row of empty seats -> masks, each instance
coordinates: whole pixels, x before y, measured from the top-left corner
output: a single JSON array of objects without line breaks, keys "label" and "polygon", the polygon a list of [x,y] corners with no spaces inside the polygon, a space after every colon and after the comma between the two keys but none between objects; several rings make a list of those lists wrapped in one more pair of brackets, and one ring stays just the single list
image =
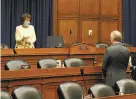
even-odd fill
[{"label": "row of empty seats", "polygon": [[[31,67],[28,63],[22,60],[10,60],[12,61],[8,61],[5,65],[5,67],[4,65],[5,70],[17,70],[26,69],[30,69]],[[75,67],[86,66],[85,61],[83,59],[77,58],[69,58],[64,60],[64,65],[63,63],[64,67]],[[43,68],[41,69],[48,68],[56,68],[58,64],[56,59],[42,59],[38,61],[37,64],[37,68]],[[131,75],[134,80],[136,80],[136,66],[133,66],[131,67],[132,71]]]},{"label": "row of empty seats", "polygon": [[[22,60],[10,60],[12,61],[8,61],[5,65],[5,70],[15,70],[28,69],[32,67],[26,62]],[[57,60],[55,59],[42,59],[38,61],[37,64],[37,68],[55,68],[57,64]],[[67,67],[74,67],[85,66],[85,64],[84,60],[83,60],[79,58],[67,58],[69,59],[65,59],[64,62],[64,66]]]},{"label": "row of empty seats", "polygon": [[[57,89],[58,98],[61,99],[82,99],[83,95],[85,95],[85,91],[84,93],[83,89],[78,83],[74,82],[66,82],[61,84],[60,84]],[[10,94],[8,92],[2,91],[1,94],[1,99],[13,99],[11,98],[16,99],[42,99],[42,97],[39,91],[35,88],[31,86],[23,86],[16,88],[12,93],[10,97]],[[89,97],[96,98],[101,97],[112,96],[116,95],[113,89],[109,86],[105,84],[99,83],[94,85],[89,88],[88,93]],[[116,83],[119,90],[119,92],[123,93],[124,94],[129,94],[136,93],[136,81],[135,81],[131,79],[123,79],[119,81],[116,82],[118,83]]]},{"label": "row of empty seats", "polygon": [[[136,81],[135,81],[131,79],[124,79],[117,81],[116,84],[118,91],[119,92],[116,92],[112,89],[113,88],[105,84],[99,83],[94,85],[88,89],[88,93],[89,97],[96,98],[100,97],[113,96],[117,94],[115,93],[121,94],[119,95],[129,94],[136,93]],[[57,91],[59,99],[81,99],[81,97],[85,94],[82,88],[79,84],[72,82],[66,82],[68,83],[64,83],[60,85],[59,86],[57,89]]]}]

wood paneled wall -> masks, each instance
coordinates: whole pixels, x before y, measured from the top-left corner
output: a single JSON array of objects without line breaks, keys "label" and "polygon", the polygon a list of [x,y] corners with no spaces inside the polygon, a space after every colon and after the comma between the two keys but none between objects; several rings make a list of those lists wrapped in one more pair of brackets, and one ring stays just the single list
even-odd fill
[{"label": "wood paneled wall", "polygon": [[[63,36],[64,40],[66,46],[75,42],[80,42],[90,44],[94,44],[99,42],[110,43],[110,37],[109,39],[110,33],[111,31],[116,30],[122,31],[122,0],[54,0],[54,35],[56,35]],[[92,35],[90,35],[88,34],[89,30],[91,30],[93,31]]]}]

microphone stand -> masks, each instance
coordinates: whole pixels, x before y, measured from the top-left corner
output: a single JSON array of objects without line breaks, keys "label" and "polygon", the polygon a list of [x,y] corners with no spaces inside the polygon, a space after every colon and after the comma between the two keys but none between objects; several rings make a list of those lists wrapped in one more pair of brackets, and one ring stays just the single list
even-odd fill
[{"label": "microphone stand", "polygon": [[72,37],[72,41],[73,40],[71,44],[71,46],[75,44],[76,43],[75,40],[74,36],[72,34],[72,30],[70,28],[70,32],[69,32]]},{"label": "microphone stand", "polygon": [[83,83],[85,87],[86,93],[88,92],[87,88],[85,84],[84,75],[84,68],[81,68],[80,71],[82,77]]}]

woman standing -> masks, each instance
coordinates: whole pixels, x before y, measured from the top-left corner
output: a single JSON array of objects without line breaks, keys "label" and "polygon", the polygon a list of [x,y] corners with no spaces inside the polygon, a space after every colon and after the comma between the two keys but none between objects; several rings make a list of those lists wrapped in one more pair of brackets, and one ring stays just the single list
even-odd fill
[{"label": "woman standing", "polygon": [[16,29],[15,37],[16,39],[16,44],[15,48],[34,48],[34,43],[36,40],[36,38],[34,26],[30,25],[31,17],[31,15],[27,13],[23,14],[20,21],[21,21],[21,25],[17,26]]}]

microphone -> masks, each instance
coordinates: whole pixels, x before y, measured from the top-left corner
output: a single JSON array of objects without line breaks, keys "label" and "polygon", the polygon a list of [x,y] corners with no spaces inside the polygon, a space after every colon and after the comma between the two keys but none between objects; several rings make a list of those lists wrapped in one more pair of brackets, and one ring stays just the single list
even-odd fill
[{"label": "microphone", "polygon": [[84,76],[84,69],[82,67],[80,70],[81,76]]},{"label": "microphone", "polygon": [[72,34],[72,30],[70,28],[70,34]]},{"label": "microphone", "polygon": [[87,88],[85,84],[84,75],[84,68],[81,68],[80,71],[82,77],[83,83],[85,87],[86,93],[88,92]]},{"label": "microphone", "polygon": [[71,36],[73,42],[72,42],[71,46],[74,46],[76,44],[74,36],[71,34],[73,34],[71,28],[69,32],[69,33]]},{"label": "microphone", "polygon": [[13,50],[14,54],[17,54],[16,50],[14,48]]}]

